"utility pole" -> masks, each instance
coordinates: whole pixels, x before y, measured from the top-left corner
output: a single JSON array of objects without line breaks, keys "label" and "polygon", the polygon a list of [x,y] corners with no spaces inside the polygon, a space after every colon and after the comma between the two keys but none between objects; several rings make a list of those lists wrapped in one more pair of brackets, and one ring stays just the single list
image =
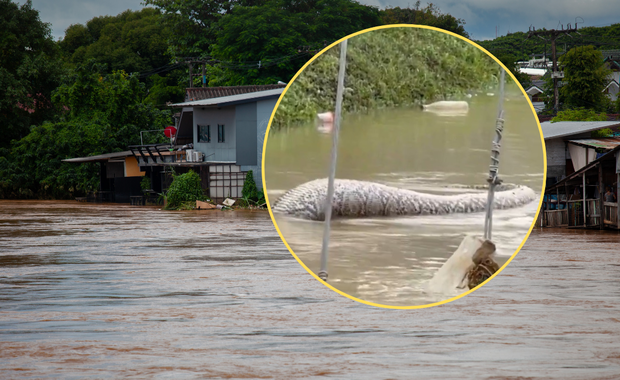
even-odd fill
[{"label": "utility pole", "polygon": [[563,24],[561,30],[537,31],[531,27],[528,33],[527,39],[533,36],[538,36],[543,39],[545,39],[539,36],[549,36],[549,41],[551,42],[552,56],[552,63],[553,63],[551,76],[553,80],[554,94],[554,113],[557,115],[559,108],[559,101],[558,80],[564,77],[563,71],[558,71],[556,51],[556,39],[561,35],[566,35],[570,36],[570,33],[577,31],[577,26],[571,29],[571,25],[569,23],[566,30]]},{"label": "utility pole", "polygon": [[[206,66],[209,62],[208,60],[202,59],[192,59],[185,61],[189,66],[189,88],[193,88],[194,87],[193,82],[193,78],[199,76],[203,77],[202,78],[201,83],[202,81],[202,87],[206,87]],[[193,64],[197,63],[202,65],[202,73],[200,74],[194,74],[193,71]]]}]

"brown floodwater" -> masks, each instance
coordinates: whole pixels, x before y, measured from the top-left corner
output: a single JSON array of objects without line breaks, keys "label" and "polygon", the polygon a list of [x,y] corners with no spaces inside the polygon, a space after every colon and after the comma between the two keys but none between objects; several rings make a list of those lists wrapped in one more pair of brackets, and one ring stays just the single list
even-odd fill
[{"label": "brown floodwater", "polygon": [[[365,180],[424,193],[449,194],[472,192],[457,185],[484,185],[488,176],[491,144],[493,137],[499,97],[482,95],[471,98],[469,112],[463,116],[446,117],[412,108],[379,110],[365,114],[345,115],[339,137],[337,178]],[[455,251],[467,234],[484,235],[484,213],[383,218],[340,219],[332,222],[328,268],[330,284],[344,293],[363,300],[383,305],[406,306],[430,304],[453,296],[427,293],[427,284],[434,274]],[[532,224],[537,211],[544,178],[544,164],[540,132],[529,102],[515,86],[508,86],[505,104],[505,126],[501,147],[499,174],[505,182],[528,186],[536,192],[537,200],[518,208],[493,212],[493,240],[497,247],[498,261],[502,265],[521,245]],[[270,133],[265,150],[265,181],[268,197],[272,205],[286,191],[308,181],[327,177],[332,143],[331,136],[318,133],[312,124]],[[277,225],[290,247],[305,265],[316,274],[319,270],[324,224],[275,214]]]},{"label": "brown floodwater", "polygon": [[286,251],[266,212],[168,212],[154,208],[68,202],[0,201],[0,378],[98,378],[227,378],[272,378],[439,379],[617,379],[620,372],[620,234],[613,232],[535,229],[522,250],[502,274],[469,296],[437,307],[415,310],[388,310],[360,304],[327,289],[307,273]]}]

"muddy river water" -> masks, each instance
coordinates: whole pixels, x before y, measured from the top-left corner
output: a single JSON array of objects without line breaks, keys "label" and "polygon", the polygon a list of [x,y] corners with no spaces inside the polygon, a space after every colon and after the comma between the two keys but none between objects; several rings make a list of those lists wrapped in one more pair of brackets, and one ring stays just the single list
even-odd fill
[{"label": "muddy river water", "polygon": [[318,283],[287,253],[266,212],[167,212],[152,208],[63,202],[28,202],[0,201],[0,378],[81,378],[195,379],[199,378],[254,379],[330,378],[381,379],[617,379],[620,372],[620,236],[615,232],[535,230],[520,253],[497,278],[467,297],[437,307],[415,310],[390,310],[364,305],[339,295]]},{"label": "muddy river water", "polygon": [[[425,193],[450,195],[472,191],[455,186],[478,186],[486,184],[490,161],[490,152],[499,97],[482,94],[471,99],[469,112],[463,116],[444,116],[411,108],[394,109],[344,117],[338,150],[337,178],[364,180]],[[428,304],[449,298],[442,295],[428,295],[426,285],[436,271],[454,252],[466,234],[483,235],[484,213],[462,214],[337,220],[333,223],[328,268],[330,284],[347,294],[363,300],[380,304],[405,306]],[[269,134],[265,154],[265,179],[269,201],[273,203],[286,191],[305,182],[328,176],[332,136],[318,133],[311,124]],[[505,182],[528,186],[540,196],[544,176],[542,146],[539,130],[529,104],[518,90],[509,86],[504,106],[506,119],[500,154],[500,176]],[[533,221],[539,203],[537,199],[529,204],[515,209],[494,212],[493,239],[497,246],[498,262],[502,265],[521,244]],[[275,214],[278,226],[293,251],[316,274],[319,269],[324,224]]]}]

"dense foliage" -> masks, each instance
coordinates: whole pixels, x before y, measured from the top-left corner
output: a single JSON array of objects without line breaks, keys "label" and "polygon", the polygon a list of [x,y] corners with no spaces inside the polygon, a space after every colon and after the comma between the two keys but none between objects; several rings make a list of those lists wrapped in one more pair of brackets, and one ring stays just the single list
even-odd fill
[{"label": "dense foliage", "polygon": [[169,28],[163,27],[160,22],[161,16],[159,9],[145,8],[139,11],[128,10],[116,16],[104,16],[96,17],[83,24],[74,24],[67,28],[64,37],[58,44],[62,52],[63,59],[68,67],[72,68],[92,61],[105,65],[104,73],[122,70],[128,73],[139,73],[141,79],[147,86],[149,95],[146,102],[165,108],[167,102],[181,102],[184,97],[183,87],[186,81],[185,69],[172,64],[168,52],[168,41],[171,35]]},{"label": "dense foliage", "polygon": [[[474,41],[496,56],[505,53],[512,54],[519,60],[528,60],[534,54],[539,54],[546,53],[547,57],[551,58],[551,43],[536,37],[527,38],[528,32],[515,32],[491,40],[481,41]],[[556,46],[558,57],[573,48],[580,46],[594,45],[598,50],[607,50],[620,49],[620,23],[602,27],[588,27],[578,28],[578,33],[573,33],[569,36],[565,35],[559,36],[556,41]]]},{"label": "dense foliage", "polygon": [[167,0],[146,0],[145,4],[156,6],[162,13],[162,23],[173,31],[169,41],[169,52],[178,60],[188,57],[209,57],[210,65],[208,69],[209,86],[275,83],[279,81],[288,82],[310,57],[320,49],[345,36],[363,29],[384,24],[409,23],[435,26],[466,36],[463,20],[444,14],[432,3],[421,9],[419,0],[413,8],[387,8],[381,11],[375,7],[361,4],[354,0],[304,0],[300,1],[282,0],[189,0],[185,1]]},{"label": "dense foliage", "polygon": [[571,50],[566,54],[561,57],[559,61],[564,71],[564,80],[565,84],[560,88],[561,101],[564,103],[565,107],[574,108],[584,107],[602,111],[606,111],[609,106],[609,99],[603,92],[609,81],[608,77],[611,72],[604,64],[602,55],[600,51],[595,50],[593,46],[583,46]]},{"label": "dense foliage", "polygon": [[166,209],[176,209],[182,207],[184,203],[193,202],[197,200],[204,201],[209,199],[203,193],[200,176],[192,170],[180,175],[174,175],[172,182],[166,193],[166,198],[167,202]]},{"label": "dense foliage", "polygon": [[121,71],[103,75],[100,66],[91,63],[78,67],[53,94],[53,101],[60,109],[60,116],[54,121],[33,127],[29,135],[12,144],[11,148],[0,159],[0,198],[48,197],[65,198],[80,195],[98,189],[98,164],[78,164],[62,162],[63,159],[108,153],[126,150],[128,145],[140,143],[139,130],[163,128],[169,121],[169,111],[161,111],[149,104],[144,103],[145,89],[136,76],[131,76]]},{"label": "dense foliage", "polygon": [[559,113],[550,122],[569,121],[607,121],[607,115],[604,113],[597,114],[594,110],[590,109],[582,108],[575,109],[571,109],[557,112]]},{"label": "dense foliage", "polygon": [[275,83],[279,80],[287,82],[312,55],[298,51],[305,45],[320,49],[326,41],[331,42],[362,29],[381,24],[376,8],[364,6],[350,0],[319,0],[310,2],[294,3],[287,0],[271,0],[260,6],[245,7],[241,6],[237,7],[229,14],[222,17],[219,23],[220,29],[215,43],[211,45],[211,55],[218,60],[229,62],[239,62],[246,63],[233,67],[222,64],[218,66],[221,71],[214,82],[230,85]]},{"label": "dense foliage", "polygon": [[[497,83],[499,67],[490,57],[466,41],[433,30],[414,28],[388,28],[350,38],[347,53],[347,73],[343,103],[343,112],[363,112],[370,109],[409,105],[418,105],[442,99],[457,98],[472,90],[484,90]],[[308,65],[287,91],[278,108],[272,124],[272,130],[293,124],[312,120],[317,113],[333,109],[335,103],[336,83],[340,46],[335,46]]]},{"label": "dense foliage", "polygon": [[399,7],[383,9],[380,13],[382,24],[412,24],[432,26],[456,33],[465,37],[470,37],[464,28],[465,21],[462,19],[458,19],[451,15],[447,14],[442,14],[439,8],[430,2],[425,8],[420,8],[420,1],[418,0],[413,8],[401,8]]},{"label": "dense foliage", "polygon": [[33,8],[30,0],[19,6],[9,0],[0,0],[0,89],[0,116],[1,120],[0,129],[2,136],[0,143],[0,148],[7,148],[12,140],[24,137],[29,133],[31,125],[39,125],[53,116],[53,111],[51,103],[51,93],[58,86],[62,73],[62,67],[59,63],[59,50],[51,37],[49,25],[40,20],[38,12]]},{"label": "dense foliage", "polygon": [[105,63],[109,71],[123,70],[130,73],[135,72],[147,72],[170,63],[166,55],[167,49],[167,41],[170,36],[169,30],[159,25],[160,12],[156,9],[150,8],[145,8],[139,11],[128,10],[116,16],[102,16],[91,19],[85,25],[79,24],[72,24],[65,32],[65,36],[59,43],[64,58],[70,65],[83,64],[93,59],[100,63]]}]

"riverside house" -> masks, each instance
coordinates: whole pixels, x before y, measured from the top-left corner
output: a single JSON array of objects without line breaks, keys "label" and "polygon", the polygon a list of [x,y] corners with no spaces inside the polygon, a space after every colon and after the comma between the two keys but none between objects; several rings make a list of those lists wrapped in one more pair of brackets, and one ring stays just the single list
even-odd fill
[{"label": "riverside house", "polygon": [[606,128],[617,130],[620,126],[620,121],[608,121],[606,122],[542,122],[541,126],[545,140],[547,159],[547,179],[543,207],[539,215],[538,225],[545,227],[593,228],[601,229],[608,228],[619,229],[620,214],[617,201],[620,188],[620,137],[612,137],[592,138],[591,132]]},{"label": "riverside house", "polygon": [[240,197],[247,172],[252,169],[257,187],[262,189],[261,172],[262,149],[268,123],[277,101],[286,85],[266,85],[201,88],[188,88],[185,102],[170,105],[182,109],[176,120],[176,134],[172,135],[171,144],[130,145],[127,151],[95,156],[68,159],[63,161],[79,163],[88,162],[101,162],[100,189],[95,196],[96,200],[126,203],[142,195],[141,182],[144,175],[151,179],[151,194],[163,192],[169,185],[172,171],[180,174],[192,169],[200,175],[203,187],[212,200],[220,201],[227,197],[236,198]]}]

